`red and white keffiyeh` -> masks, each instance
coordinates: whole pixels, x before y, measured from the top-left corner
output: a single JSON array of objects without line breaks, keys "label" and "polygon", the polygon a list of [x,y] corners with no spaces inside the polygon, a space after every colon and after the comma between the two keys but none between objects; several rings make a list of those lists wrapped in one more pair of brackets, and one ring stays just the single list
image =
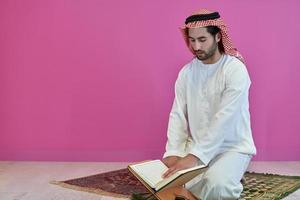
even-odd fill
[{"label": "red and white keffiyeh", "polygon": [[[221,41],[220,41],[224,49],[225,53],[234,56],[243,62],[244,62],[244,60],[242,56],[239,52],[234,46],[228,34],[227,27],[224,21],[219,17],[215,19],[200,20],[189,20],[192,21],[185,24],[185,25],[180,28],[180,30],[182,33],[185,41],[188,47],[194,55],[196,55],[195,54],[189,43],[187,29],[190,28],[195,28],[209,26],[216,26],[221,29],[220,30],[221,36]],[[197,18],[198,17],[203,18],[205,19],[207,15],[208,16],[216,13],[217,12],[213,12],[206,9],[202,9],[197,12],[193,13],[189,18],[192,16]],[[217,15],[219,15],[218,12]]]}]

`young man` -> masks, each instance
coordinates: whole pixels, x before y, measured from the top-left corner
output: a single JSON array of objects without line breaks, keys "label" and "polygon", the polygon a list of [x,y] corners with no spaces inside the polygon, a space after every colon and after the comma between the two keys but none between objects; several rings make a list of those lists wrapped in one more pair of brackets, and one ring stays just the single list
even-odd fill
[{"label": "young man", "polygon": [[177,171],[200,164],[208,164],[208,169],[201,177],[197,177],[187,184],[188,189],[198,198],[202,200],[211,200],[238,199],[243,189],[241,182],[242,177],[248,166],[251,158],[256,152],[251,130],[248,97],[249,89],[251,82],[242,57],[232,43],[227,33],[226,25],[220,18],[219,13],[203,9],[186,19],[185,25],[181,28],[186,44],[195,56],[193,60],[185,65],[179,74],[175,84],[175,98],[169,119],[168,132],[168,140],[166,146],[166,151],[163,157],[163,162],[170,168],[163,176],[168,177]]}]

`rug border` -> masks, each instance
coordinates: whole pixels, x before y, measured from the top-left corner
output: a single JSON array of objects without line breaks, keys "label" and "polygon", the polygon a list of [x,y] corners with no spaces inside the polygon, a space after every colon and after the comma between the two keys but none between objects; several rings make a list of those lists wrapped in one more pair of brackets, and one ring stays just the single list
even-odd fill
[{"label": "rug border", "polygon": [[[263,173],[251,171],[247,171],[244,173],[253,174],[257,174],[270,177],[270,176],[281,177],[287,178],[300,180],[300,176],[290,175],[284,175],[269,173]],[[286,192],[279,194],[279,196],[273,199],[276,200],[280,200],[284,198],[293,193],[299,189],[300,189],[300,182],[295,185],[295,186],[291,188]],[[260,197],[264,197],[262,196],[264,195],[260,196]],[[257,199],[256,197],[255,199]]]},{"label": "rug border", "polygon": [[[82,178],[86,178],[91,177],[102,173],[97,173],[99,174],[95,174],[87,176],[77,177],[79,178],[74,178],[62,181],[50,181],[50,184],[57,185],[65,188],[72,189],[78,191],[88,192],[91,193],[96,194],[113,197],[120,198],[124,198],[129,199],[130,197],[130,195],[119,194],[105,191],[97,188],[97,189],[90,188],[72,185],[64,182]],[[290,175],[284,175],[269,173],[257,172],[251,171],[247,171],[244,173],[252,174],[256,174],[266,176],[274,176],[287,178],[296,179],[300,180],[300,176]],[[283,198],[300,189],[300,183],[294,187],[287,191],[287,192],[280,194],[280,196],[275,198],[274,200],[278,200],[283,199]],[[120,171],[128,168],[121,168],[123,169],[113,170],[114,171]],[[113,171],[108,171],[103,173],[102,174],[108,173]]]},{"label": "rug border", "polygon": [[[71,189],[78,191],[88,192],[90,193],[102,195],[111,197],[122,198],[124,199],[125,197],[126,199],[130,198],[130,195],[126,195],[113,193],[105,191],[100,189],[96,189],[84,187],[72,185],[67,183],[64,183],[64,181],[50,181],[50,184],[61,186],[61,187]],[[84,178],[83,176],[82,178]],[[73,180],[72,178],[71,180]]]},{"label": "rug border", "polygon": [[292,175],[285,175],[277,174],[269,173],[257,172],[251,171],[247,171],[244,173],[255,174],[256,174],[268,176],[278,176],[288,178],[300,179],[300,176]]}]

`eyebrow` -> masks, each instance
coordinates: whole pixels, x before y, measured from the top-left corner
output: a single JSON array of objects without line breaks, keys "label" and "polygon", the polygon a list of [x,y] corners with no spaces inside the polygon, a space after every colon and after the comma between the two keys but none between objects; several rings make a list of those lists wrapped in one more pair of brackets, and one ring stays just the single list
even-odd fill
[{"label": "eyebrow", "polygon": [[194,38],[190,36],[188,36],[188,38],[193,39],[206,39],[208,37],[203,36],[196,38]]}]

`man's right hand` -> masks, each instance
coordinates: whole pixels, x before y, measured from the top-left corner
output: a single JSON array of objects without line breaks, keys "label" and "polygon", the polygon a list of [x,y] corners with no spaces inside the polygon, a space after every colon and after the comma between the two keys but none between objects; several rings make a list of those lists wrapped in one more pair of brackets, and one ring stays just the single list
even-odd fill
[{"label": "man's right hand", "polygon": [[167,157],[162,159],[162,162],[169,168],[172,166],[182,158],[178,156],[169,156]]}]

